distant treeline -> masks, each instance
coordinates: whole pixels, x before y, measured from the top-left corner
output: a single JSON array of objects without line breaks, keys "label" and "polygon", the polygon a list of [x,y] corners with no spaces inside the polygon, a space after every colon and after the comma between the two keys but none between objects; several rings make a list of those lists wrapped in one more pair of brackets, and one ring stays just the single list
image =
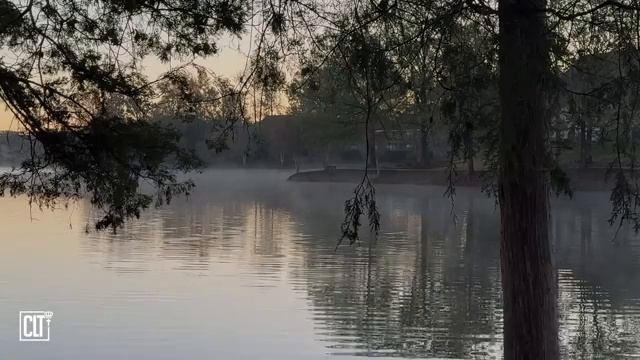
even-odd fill
[{"label": "distant treeline", "polygon": [[[230,166],[288,168],[338,165],[363,166],[366,155],[366,146],[363,126],[352,120],[343,120],[307,114],[267,116],[260,121],[247,123],[238,122],[227,127],[216,121],[208,121],[198,117],[186,120],[167,117],[160,119],[162,123],[176,127],[181,133],[180,145],[194,152],[205,166]],[[419,129],[408,128],[406,129],[379,129],[376,133],[379,164],[386,167],[403,167],[407,168],[424,167],[420,159],[426,155],[421,146],[424,140]],[[445,132],[432,131],[428,136],[429,145],[427,166],[443,166],[447,160],[447,137]]]}]

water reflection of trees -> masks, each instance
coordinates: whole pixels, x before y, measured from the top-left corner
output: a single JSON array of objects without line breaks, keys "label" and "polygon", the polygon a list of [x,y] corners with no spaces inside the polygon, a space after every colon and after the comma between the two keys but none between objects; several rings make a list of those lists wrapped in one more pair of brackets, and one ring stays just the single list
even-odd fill
[{"label": "water reflection of trees", "polygon": [[[385,229],[378,239],[362,243],[359,251],[351,249],[339,250],[335,256],[342,256],[344,260],[330,264],[324,262],[323,249],[328,248],[326,244],[312,243],[304,244],[310,248],[305,252],[306,262],[314,271],[303,271],[323,337],[328,341],[332,352],[368,355],[378,352],[400,356],[450,356],[463,357],[487,355],[493,352],[500,334],[499,307],[499,269],[497,261],[496,222],[491,204],[470,198],[457,201],[458,225],[454,225],[450,214],[448,201],[435,191],[433,195],[418,199],[407,196],[382,197]],[[313,220],[299,222],[307,227]]]},{"label": "water reflection of trees", "polygon": [[[140,225],[130,225],[121,236],[129,236],[132,241],[100,240],[111,244],[100,251],[114,250],[113,257],[124,256],[126,247],[142,254],[151,250],[163,259],[177,261],[183,269],[206,269],[212,262],[241,262],[266,285],[270,278],[287,277],[293,288],[307,295],[315,319],[319,338],[326,342],[330,353],[424,357],[492,358],[501,352],[501,300],[498,243],[498,216],[492,200],[462,191],[456,200],[457,224],[452,221],[449,199],[443,199],[441,189],[417,188],[413,189],[379,188],[379,200],[384,217],[382,233],[376,240],[365,236],[357,246],[335,249],[342,201],[348,197],[350,186],[335,184],[279,184],[266,181],[259,184],[213,184],[188,201],[177,202],[168,210],[154,212]],[[640,243],[629,229],[622,229],[614,242],[613,231],[606,222],[609,210],[606,197],[579,194],[574,201],[559,200],[554,202],[551,226],[557,265],[563,353],[570,358],[612,357],[640,352]]]},{"label": "water reflection of trees", "polygon": [[[367,242],[361,244],[360,250],[348,250],[334,255],[344,257],[340,261],[328,264],[323,261],[325,245],[305,242],[306,269],[302,271],[321,326],[321,332],[332,352],[370,355],[375,352],[401,356],[416,356],[493,357],[500,349],[501,300],[498,255],[498,230],[497,215],[490,201],[473,197],[459,198],[456,205],[459,218],[457,226],[452,225],[448,203],[437,194],[420,198],[395,196],[385,202],[386,228],[377,241],[372,243],[372,256],[366,256]],[[612,242],[614,230],[607,224],[608,212],[607,199],[593,195],[579,194],[575,201],[558,200],[554,207],[553,231],[559,281],[563,351],[566,357],[575,358],[611,357],[640,353],[640,259],[638,238],[627,228],[621,229],[616,240]],[[299,221],[305,232],[313,224],[312,218]]]},{"label": "water reflection of trees", "polygon": [[604,358],[626,355],[640,354],[640,283],[637,278],[640,273],[640,243],[630,228],[621,228],[615,237],[616,229],[607,223],[609,208],[605,194],[579,194],[574,202],[558,201],[554,206],[553,227],[557,264],[562,269],[559,273],[560,302],[562,311],[563,343],[566,352],[573,358],[593,358],[595,354]]}]

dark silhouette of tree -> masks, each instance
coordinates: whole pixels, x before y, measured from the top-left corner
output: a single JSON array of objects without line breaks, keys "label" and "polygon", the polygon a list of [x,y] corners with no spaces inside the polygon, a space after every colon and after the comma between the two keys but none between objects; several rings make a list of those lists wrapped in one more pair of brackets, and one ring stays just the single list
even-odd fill
[{"label": "dark silhouette of tree", "polygon": [[497,96],[496,40],[494,34],[484,32],[475,24],[457,26],[448,37],[446,43],[442,44],[443,51],[442,58],[443,68],[441,72],[442,79],[441,84],[445,89],[442,110],[450,129],[449,133],[451,150],[451,167],[455,167],[454,160],[459,158],[466,162],[468,174],[473,174],[476,169],[474,158],[482,153],[481,149],[492,150],[491,144],[481,144],[481,142],[494,142],[497,128],[496,123],[499,102]]},{"label": "dark silhouette of tree", "polygon": [[[0,175],[0,193],[14,195],[25,194],[38,206],[52,206],[60,199],[74,199],[87,195],[94,206],[104,210],[104,217],[96,223],[96,228],[119,227],[127,217],[139,217],[140,211],[155,203],[169,202],[174,195],[188,193],[194,184],[189,181],[178,181],[175,172],[192,170],[199,163],[190,151],[185,151],[178,146],[179,134],[174,128],[151,122],[149,116],[154,104],[158,81],[172,81],[170,74],[156,81],[148,81],[140,70],[140,63],[146,55],[155,55],[165,62],[175,56],[206,56],[216,53],[217,49],[214,39],[222,33],[240,34],[247,15],[247,6],[241,1],[213,0],[198,1],[143,1],[133,2],[111,1],[15,1],[1,0],[0,5],[0,46],[3,52],[14,54],[0,58],[0,98],[18,121],[31,148],[30,157],[10,173]],[[153,191],[145,191],[141,188],[142,182],[152,184]]]},{"label": "dark silhouette of tree", "polygon": [[552,261],[548,227],[549,207],[547,175],[544,170],[547,166],[545,103],[545,90],[550,77],[548,40],[546,36],[545,15],[539,11],[547,6],[545,0],[523,1],[501,1],[499,5],[500,38],[500,91],[501,113],[498,189],[501,214],[501,250],[502,284],[504,295],[504,359],[559,359],[559,348],[557,330],[557,308],[555,292],[556,285]]},{"label": "dark silhouette of tree", "polygon": [[[637,56],[640,39],[635,31],[640,5],[635,1],[561,1],[550,3],[543,0],[503,0],[495,2],[466,1],[436,1],[363,3],[354,2],[346,6],[352,15],[347,27],[343,26],[339,41],[349,41],[351,35],[365,29],[383,34],[403,23],[416,24],[413,34],[401,37],[402,41],[384,42],[383,48],[390,53],[401,47],[418,47],[423,34],[442,34],[430,62],[443,64],[445,51],[444,39],[473,24],[477,32],[495,35],[498,61],[487,66],[497,68],[500,114],[493,143],[497,151],[490,152],[486,163],[495,164],[495,182],[490,188],[497,195],[501,211],[502,240],[501,244],[504,304],[505,359],[557,359],[559,355],[554,268],[551,259],[548,224],[550,185],[557,192],[570,192],[566,176],[552,154],[548,132],[550,121],[558,107],[554,99],[559,93],[561,83],[559,76],[582,50],[629,52]],[[630,221],[638,226],[640,198],[634,166],[636,160],[635,146],[630,136],[634,115],[637,83],[635,75],[623,76],[625,72],[619,71],[615,86],[634,89],[626,96],[618,96],[616,105],[615,140],[616,156],[609,169],[614,178],[612,223]],[[360,215],[372,212],[370,199],[357,197],[359,186],[354,199],[361,201],[347,203],[346,221],[351,224],[343,234],[350,239],[357,238]],[[474,150],[471,121],[463,121],[461,143]],[[323,12],[320,7],[312,7],[307,11],[323,21],[318,22],[328,26],[332,25],[331,11]],[[622,56],[618,59],[619,69],[634,66]],[[457,102],[469,102],[477,99],[456,98]],[[336,55],[336,46],[331,48],[327,57]],[[436,75],[441,67],[433,66]],[[471,69],[460,73],[469,76]],[[472,56],[463,61],[467,66]],[[477,54],[481,63],[484,54]],[[304,25],[305,29],[320,27]],[[437,81],[444,80],[438,74]]]}]

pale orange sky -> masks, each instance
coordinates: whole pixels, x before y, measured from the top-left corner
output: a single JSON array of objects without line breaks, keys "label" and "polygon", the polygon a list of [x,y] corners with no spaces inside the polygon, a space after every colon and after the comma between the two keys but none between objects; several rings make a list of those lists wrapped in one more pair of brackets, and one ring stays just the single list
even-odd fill
[{"label": "pale orange sky", "polygon": [[[219,75],[231,78],[235,77],[244,71],[247,59],[246,54],[250,40],[248,36],[241,40],[236,38],[226,37],[220,40],[218,44],[220,51],[217,55],[204,59],[196,59],[196,63],[207,67],[214,72]],[[176,67],[183,63],[179,61],[175,61],[170,64],[164,64],[154,57],[145,59],[143,64],[145,72],[152,80],[160,75],[170,69],[170,67]],[[12,114],[6,110],[4,105],[0,100],[0,131],[5,130],[16,130],[18,127],[18,122],[12,120]]]}]

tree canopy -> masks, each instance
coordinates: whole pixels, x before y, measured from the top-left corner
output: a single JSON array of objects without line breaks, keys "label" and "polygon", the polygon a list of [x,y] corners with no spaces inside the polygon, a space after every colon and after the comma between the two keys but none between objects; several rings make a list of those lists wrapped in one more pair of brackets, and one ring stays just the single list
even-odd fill
[{"label": "tree canopy", "polygon": [[[176,194],[187,194],[194,184],[188,181],[179,181],[175,172],[191,170],[198,164],[193,154],[178,146],[179,134],[174,128],[151,121],[150,114],[162,89],[158,85],[164,82],[179,82],[184,78],[174,71],[161,79],[147,80],[140,65],[144,57],[152,55],[166,61],[175,56],[207,56],[217,53],[216,39],[226,33],[239,35],[242,31],[250,10],[245,2],[229,0],[197,1],[132,1],[38,0],[16,1],[0,0],[0,98],[18,121],[31,148],[31,157],[10,173],[0,175],[0,193],[25,194],[39,206],[53,206],[57,200],[89,196],[91,203],[104,211],[104,217],[95,224],[97,228],[115,228],[153,203],[168,202]],[[150,183],[154,190],[144,191],[141,183]]]}]

